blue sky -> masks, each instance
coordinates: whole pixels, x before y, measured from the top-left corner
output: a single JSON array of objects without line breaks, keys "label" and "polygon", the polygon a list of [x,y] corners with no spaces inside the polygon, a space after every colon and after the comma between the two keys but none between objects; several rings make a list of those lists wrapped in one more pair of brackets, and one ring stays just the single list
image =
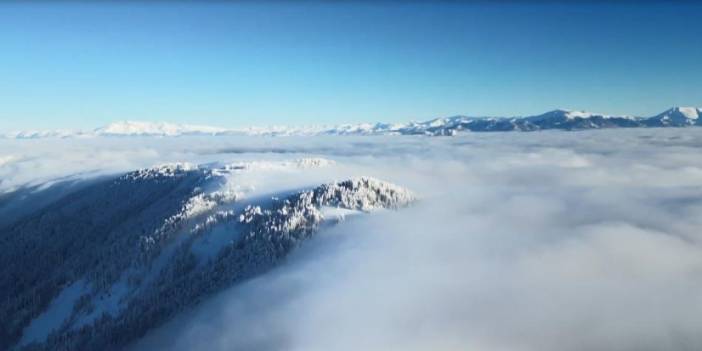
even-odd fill
[{"label": "blue sky", "polygon": [[92,128],[117,120],[146,120],[226,126],[335,124],[344,122],[421,120],[448,115],[501,115],[534,114],[555,108],[585,109],[597,112],[652,115],[674,105],[702,105],[702,7],[691,1],[672,5],[660,2],[614,4],[607,2],[560,3],[556,1],[404,3],[394,2],[266,2],[111,2],[0,2],[0,129]]}]

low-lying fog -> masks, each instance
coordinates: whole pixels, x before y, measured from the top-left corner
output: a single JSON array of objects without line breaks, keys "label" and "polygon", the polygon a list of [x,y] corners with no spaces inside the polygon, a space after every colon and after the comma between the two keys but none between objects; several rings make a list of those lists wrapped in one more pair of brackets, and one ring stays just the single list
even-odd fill
[{"label": "low-lying fog", "polygon": [[0,140],[0,192],[60,179],[85,178],[168,162],[185,161],[201,164],[250,160],[286,160],[304,157],[323,157],[337,164],[296,177],[268,175],[264,180],[253,177],[248,180],[261,188],[369,175],[407,187],[422,198],[414,207],[351,218],[303,245],[278,268],[243,285],[230,288],[151,333],[132,347],[136,350],[400,350],[702,350],[702,128],[517,133],[486,133],[444,138],[400,137],[227,138],[223,137],[155,138],[108,138],[57,140]]}]

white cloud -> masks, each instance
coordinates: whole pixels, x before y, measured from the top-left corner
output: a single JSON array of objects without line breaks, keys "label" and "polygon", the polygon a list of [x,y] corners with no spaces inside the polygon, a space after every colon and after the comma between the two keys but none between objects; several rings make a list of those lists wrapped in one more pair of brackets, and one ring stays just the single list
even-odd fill
[{"label": "white cloud", "polygon": [[40,182],[85,171],[114,172],[165,162],[236,162],[252,160],[285,161],[309,156],[337,161],[333,166],[292,172],[282,177],[276,170],[242,173],[239,179],[261,191],[365,174],[406,186],[423,196],[420,205],[406,210],[352,218],[304,245],[282,266],[247,283],[224,292],[148,336],[137,348],[278,350],[428,350],[694,350],[702,348],[702,252],[699,229],[702,224],[702,129],[669,129],[609,130],[573,133],[565,132],[472,134],[456,138],[395,137],[341,138],[229,138],[119,139],[64,141],[2,142],[5,150],[19,159],[0,166],[0,188]]}]

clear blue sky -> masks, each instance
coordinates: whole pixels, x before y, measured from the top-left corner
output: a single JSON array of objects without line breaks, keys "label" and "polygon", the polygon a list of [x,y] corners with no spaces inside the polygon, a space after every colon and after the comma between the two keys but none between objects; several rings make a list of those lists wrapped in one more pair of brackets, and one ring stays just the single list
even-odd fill
[{"label": "clear blue sky", "polygon": [[478,115],[535,114],[558,107],[608,113],[651,115],[673,105],[702,105],[702,6],[689,2],[674,5],[658,2],[615,4],[601,1],[565,4],[554,1],[516,2],[371,3],[273,2],[263,4],[252,2],[98,2],[0,2],[0,130],[55,127],[92,128],[117,120],[147,120],[205,124],[229,127],[278,124],[297,125],[369,121],[407,121],[459,114]]}]

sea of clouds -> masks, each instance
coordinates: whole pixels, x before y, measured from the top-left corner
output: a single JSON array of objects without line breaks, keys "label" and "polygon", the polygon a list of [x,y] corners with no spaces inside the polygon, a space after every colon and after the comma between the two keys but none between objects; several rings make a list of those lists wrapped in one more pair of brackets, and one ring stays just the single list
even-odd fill
[{"label": "sea of clouds", "polygon": [[336,164],[295,175],[253,172],[244,180],[264,189],[298,186],[362,175],[374,176],[409,188],[421,197],[413,208],[353,217],[302,245],[279,268],[219,294],[150,333],[131,348],[135,350],[167,349],[172,350],[539,350],[700,350],[702,344],[702,128],[519,133],[484,133],[445,138],[397,136],[383,137],[235,138],[223,137],[50,139],[42,140],[0,140],[0,193],[64,180],[89,178],[167,162],[222,163],[259,160],[277,161],[320,156]]}]

